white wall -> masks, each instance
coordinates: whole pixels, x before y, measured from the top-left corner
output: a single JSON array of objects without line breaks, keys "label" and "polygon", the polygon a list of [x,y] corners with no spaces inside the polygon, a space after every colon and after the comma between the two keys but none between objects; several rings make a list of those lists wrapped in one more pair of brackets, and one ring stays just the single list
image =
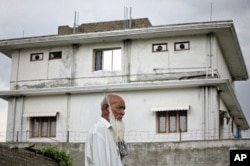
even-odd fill
[{"label": "white wall", "polygon": [[[119,94],[123,96],[126,102],[126,113],[124,117],[124,122],[126,126],[126,138],[128,142],[145,141],[145,142],[152,141],[167,141],[179,139],[179,134],[156,134],[156,119],[155,114],[151,109],[158,106],[177,106],[190,105],[190,111],[188,111],[188,131],[194,132],[195,130],[202,132],[202,102],[203,98],[201,95],[200,89],[192,88],[190,89],[168,89],[157,90],[121,92]],[[57,120],[57,137],[52,139],[37,138],[27,139],[26,136],[25,131],[29,130],[30,118],[22,116],[22,99],[17,100],[16,110],[16,124],[15,131],[23,131],[21,141],[61,141],[63,142],[67,140],[67,131],[70,131],[70,142],[84,142],[88,131],[93,124],[98,120],[101,114],[100,107],[100,103],[104,95],[103,93],[94,93],[92,94],[81,94],[75,95],[73,94],[68,97],[67,95],[57,96],[29,97],[25,97],[23,107],[24,108],[23,113],[29,112],[54,111],[58,111]],[[184,133],[183,138],[189,139],[188,134]],[[67,128],[67,122],[69,122],[69,128]],[[70,111],[68,116],[67,108]],[[13,115],[9,115],[9,117],[13,117]],[[202,138],[194,138],[198,140]],[[20,126],[21,122],[24,125]],[[10,121],[10,123],[14,121]]]},{"label": "white wall", "polygon": [[[197,71],[198,69],[205,68],[207,63],[206,54],[206,35],[202,36],[191,36],[175,38],[165,38],[146,40],[137,40],[132,42],[131,70],[131,74],[154,73],[153,69],[158,69],[162,68],[165,69],[165,72],[174,71],[185,71],[190,70]],[[184,42],[186,41],[190,41],[190,50],[178,51],[174,51],[174,42]],[[152,44],[156,44],[159,43],[168,43],[168,51],[164,52],[152,52]]]},{"label": "white wall", "polygon": [[[140,81],[139,74],[150,74],[168,73],[172,74],[178,72],[197,72],[201,71],[205,72],[210,65],[210,61],[207,55],[208,48],[207,41],[207,35],[202,36],[190,36],[170,38],[165,38],[138,40],[132,40],[132,47],[126,47],[123,41],[111,42],[88,44],[81,44],[77,47],[67,46],[33,49],[25,49],[14,51],[12,55],[12,62],[11,87],[14,89],[16,79],[22,82],[18,82],[19,88],[24,89],[54,87],[75,85],[73,86],[95,85],[121,83],[125,80],[126,74],[133,74],[132,81]],[[122,70],[113,72],[93,71],[94,65],[94,49],[106,49],[108,48],[121,48],[123,56],[122,61]],[[190,44],[190,50],[178,51],[174,51],[174,42],[184,42],[189,40]],[[167,43],[168,45],[168,51],[164,52],[152,52],[152,44]],[[62,59],[48,60],[49,52],[53,51],[62,51]],[[43,61],[30,61],[30,53],[44,53]],[[152,76],[144,76],[148,79],[154,80],[157,75]],[[73,77],[73,84],[66,78],[70,78]],[[169,75],[163,77],[163,79],[168,79]],[[222,70],[225,65],[220,68]]]},{"label": "white wall", "polygon": [[227,65],[225,61],[224,57],[218,42],[216,39],[214,44],[215,46],[215,54],[216,58],[214,58],[215,68],[219,73],[219,76],[222,78],[226,78],[230,80],[231,82],[232,80],[232,78]]},{"label": "white wall", "polygon": [[[15,89],[15,81],[21,81],[17,83],[22,89],[37,88],[44,88],[44,87],[68,85],[68,81],[62,78],[71,78],[71,66],[72,50],[71,46],[62,46],[64,47],[45,48],[23,49],[19,51],[14,51],[12,54],[12,58],[11,81],[11,89]],[[54,51],[62,51],[62,59],[49,60],[49,53]],[[32,53],[43,53],[43,60],[33,61],[29,60]]]},{"label": "white wall", "polygon": [[[123,41],[112,43],[82,44],[77,47],[69,46],[49,48],[31,49],[27,49],[13,52],[12,61],[11,87],[14,88],[15,80],[22,81],[18,83],[22,89],[31,88],[35,89],[62,86],[70,86],[71,82],[65,78],[74,77],[73,86],[85,86],[115,84],[123,83],[125,71],[111,72],[97,71],[93,71],[94,49],[119,48],[123,49],[123,57],[122,61],[124,70],[130,70],[130,74],[137,76],[141,74],[151,81],[155,80],[150,73],[154,75],[161,73],[192,72],[207,71],[207,67],[211,68],[210,60],[207,55],[208,51],[208,40],[206,35],[201,36],[189,36],[174,38],[163,38],[147,40],[136,40],[132,41],[131,50],[124,50],[125,45]],[[210,134],[217,139],[219,124],[218,120],[219,108],[219,101],[217,101],[217,91],[212,88],[207,95],[202,88],[183,88],[181,89],[169,89],[121,92],[127,103],[126,115],[124,118],[128,134],[127,139],[132,142],[135,141],[148,141],[153,140],[162,141],[179,139],[179,134],[156,134],[156,120],[155,115],[151,110],[152,107],[161,106],[169,106],[190,105],[190,110],[188,113],[188,133],[183,133],[182,138],[187,139],[203,139],[204,133],[208,130],[212,130],[216,133]],[[70,140],[73,142],[84,141],[87,132],[91,126],[100,116],[100,103],[104,93],[94,93],[92,94],[86,94],[54,96],[21,97],[19,97],[9,102],[8,126],[8,132],[25,131],[29,129],[29,118],[21,116],[26,111],[38,111],[49,110],[58,111],[57,122],[57,131],[61,133],[55,139],[55,141],[65,141],[67,136],[66,132],[70,131]],[[214,52],[216,52],[216,57],[213,61],[217,68],[224,77],[230,77],[224,59],[216,41]],[[180,51],[174,51],[174,42],[183,42],[190,41],[190,50]],[[168,51],[153,53],[151,45],[159,43],[168,43]],[[44,52],[43,61],[30,62],[30,53]],[[63,51],[62,59],[52,60],[48,60],[49,51]],[[140,81],[139,77],[133,77],[133,81]],[[156,74],[154,69],[161,69]],[[26,140],[23,133],[23,140]],[[167,75],[164,79],[168,79]]]},{"label": "white wall", "polygon": [[5,101],[1,99],[0,100],[0,120],[1,118],[0,123],[0,142],[5,142],[6,138],[7,121],[7,117],[8,103]]},{"label": "white wall", "polygon": [[[111,71],[113,72],[107,71],[94,71],[94,50],[97,49],[102,49],[119,48],[123,49],[123,42],[122,41],[118,42],[112,43],[107,43],[85,44],[81,44],[78,49],[75,56],[76,67],[75,70],[75,78],[79,78],[75,80],[75,85],[81,86],[84,85],[100,85],[104,84],[121,83],[122,81],[122,71]],[[119,63],[123,63],[123,60],[122,62]]]}]

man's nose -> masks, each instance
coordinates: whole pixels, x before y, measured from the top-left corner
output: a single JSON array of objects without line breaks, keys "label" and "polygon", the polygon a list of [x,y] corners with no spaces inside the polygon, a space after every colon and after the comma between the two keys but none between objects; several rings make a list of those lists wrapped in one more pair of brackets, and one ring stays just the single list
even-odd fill
[{"label": "man's nose", "polygon": [[124,116],[125,114],[125,109],[120,109],[120,113]]}]

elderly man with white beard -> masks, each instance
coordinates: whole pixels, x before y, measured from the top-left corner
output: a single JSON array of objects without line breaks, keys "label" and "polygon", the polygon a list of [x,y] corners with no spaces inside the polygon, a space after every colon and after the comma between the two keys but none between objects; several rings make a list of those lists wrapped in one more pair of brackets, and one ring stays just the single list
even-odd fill
[{"label": "elderly man with white beard", "polygon": [[85,148],[85,166],[125,166],[124,156],[128,155],[127,149],[126,145],[124,141],[124,125],[122,119],[125,114],[125,107],[126,109],[125,103],[122,97],[116,94],[107,94],[104,98],[101,103],[101,116],[99,120],[90,130],[86,141]]}]

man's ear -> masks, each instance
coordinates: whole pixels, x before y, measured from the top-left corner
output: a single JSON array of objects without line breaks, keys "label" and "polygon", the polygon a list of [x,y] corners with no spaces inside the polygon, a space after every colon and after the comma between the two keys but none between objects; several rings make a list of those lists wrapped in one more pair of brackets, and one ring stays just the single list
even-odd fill
[{"label": "man's ear", "polygon": [[108,116],[109,114],[109,105],[108,104],[104,104],[102,107],[102,113],[104,116]]},{"label": "man's ear", "polygon": [[102,107],[103,112],[104,110],[108,110],[109,109],[109,105],[108,104],[104,104]]}]

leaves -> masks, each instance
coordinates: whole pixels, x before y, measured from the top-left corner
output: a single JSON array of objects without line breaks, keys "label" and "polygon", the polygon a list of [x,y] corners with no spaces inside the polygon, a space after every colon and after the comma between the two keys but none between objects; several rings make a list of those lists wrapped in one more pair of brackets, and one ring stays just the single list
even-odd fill
[{"label": "leaves", "polygon": [[63,150],[59,150],[58,147],[54,146],[49,146],[51,147],[44,147],[39,150],[46,156],[52,158],[56,161],[59,166],[71,166],[73,165],[72,158]]}]

